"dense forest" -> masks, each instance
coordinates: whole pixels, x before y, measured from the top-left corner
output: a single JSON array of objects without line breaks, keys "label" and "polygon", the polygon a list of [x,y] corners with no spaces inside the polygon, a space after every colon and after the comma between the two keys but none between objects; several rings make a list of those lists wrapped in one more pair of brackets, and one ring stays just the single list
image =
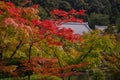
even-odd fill
[{"label": "dense forest", "polygon": [[[23,7],[29,6],[34,4],[38,4],[39,6],[40,13],[38,14],[40,15],[42,19],[50,19],[50,15],[49,12],[54,9],[58,9],[68,11],[72,9],[78,10],[83,9],[88,11],[86,13],[87,15],[83,17],[85,22],[89,22],[89,26],[94,29],[95,25],[101,25],[110,26],[111,29],[111,24],[113,27],[113,25],[117,26],[118,31],[116,32],[120,32],[120,5],[120,0],[25,0],[27,1],[21,0],[5,0],[7,1],[11,1],[15,3],[16,5],[21,6],[25,6]],[[77,16],[80,17],[81,19],[81,16]]]}]

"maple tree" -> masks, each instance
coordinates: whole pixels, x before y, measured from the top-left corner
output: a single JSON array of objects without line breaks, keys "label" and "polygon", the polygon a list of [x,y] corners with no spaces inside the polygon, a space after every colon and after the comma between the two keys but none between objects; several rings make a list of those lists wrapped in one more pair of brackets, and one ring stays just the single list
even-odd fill
[{"label": "maple tree", "polygon": [[[39,16],[37,14],[39,13],[37,9],[38,6],[37,5],[33,5],[30,7],[16,7],[13,3],[9,2],[0,1],[0,38],[1,40],[0,45],[0,49],[1,61],[0,67],[1,73],[3,73],[7,75],[8,76],[16,76],[18,77],[28,75],[28,80],[30,80],[30,75],[34,74],[39,73],[41,72],[41,68],[43,70],[41,74],[45,74],[45,75],[49,74],[49,68],[51,64],[50,72],[52,70],[51,74],[53,75],[61,73],[61,77],[69,76],[75,74],[80,73],[78,72],[69,72],[69,71],[63,74],[63,73],[60,72],[63,71],[63,67],[65,63],[67,67],[67,63],[64,61],[64,64],[61,61],[63,61],[57,54],[55,50],[54,52],[54,47],[54,46],[58,48],[61,46],[65,45],[67,41],[71,43],[81,42],[82,39],[80,35],[74,34],[72,30],[70,29],[66,29],[64,28],[60,29],[56,26],[55,21],[49,20],[45,20],[41,21]],[[45,44],[46,45],[52,50],[53,53],[51,54],[54,56],[48,56],[52,59],[42,57],[40,58],[35,57],[35,55],[39,54],[41,57],[40,52],[43,51],[42,48]],[[83,65],[81,64],[77,65],[77,64],[70,68],[80,67]],[[56,69],[59,71],[55,73],[54,73],[54,69]],[[56,58],[57,62],[55,61],[54,63],[54,59],[52,58]],[[14,58],[16,58],[19,60],[14,61]],[[11,61],[9,61],[7,63],[7,59]],[[57,67],[53,66],[56,64]],[[22,57],[26,59],[25,60],[23,59],[22,58]],[[53,47],[53,48],[51,48],[49,47]],[[47,63],[47,64],[44,63],[48,62]],[[13,64],[12,62],[13,59]],[[55,75],[58,76],[60,75]]]}]

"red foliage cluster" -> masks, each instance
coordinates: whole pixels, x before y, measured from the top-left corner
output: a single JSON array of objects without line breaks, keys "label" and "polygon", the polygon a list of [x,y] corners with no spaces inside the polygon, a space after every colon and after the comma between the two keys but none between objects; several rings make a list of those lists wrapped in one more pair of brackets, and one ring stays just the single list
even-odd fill
[{"label": "red foliage cluster", "polygon": [[36,57],[32,57],[31,59],[31,63],[30,63],[26,60],[21,60],[20,62],[20,66],[19,64],[17,71],[16,69],[16,73],[20,74],[19,75],[23,74],[27,74],[40,73],[43,75],[53,75],[54,76],[55,75],[61,77],[67,77],[73,75],[79,75],[80,73],[81,72],[74,70],[77,69],[78,69],[87,65],[89,63],[74,64],[61,67],[59,66],[58,66],[57,62],[58,64],[58,59],[54,58],[44,58]]},{"label": "red foliage cluster", "polygon": [[[61,67],[60,69],[59,67],[59,73],[56,73],[57,76],[62,77],[66,77],[74,75],[79,75],[80,74],[79,70],[77,70],[79,71],[75,70],[85,66],[89,64],[87,63],[82,63],[78,64],[73,64]],[[62,71],[62,72],[61,73],[61,71]]]},{"label": "red foliage cluster", "polygon": [[45,20],[41,21],[37,20],[32,20],[32,24],[35,26],[39,26],[39,35],[40,33],[39,37],[42,38],[46,38],[46,39],[49,44],[56,45],[60,45],[63,43],[60,41],[55,39],[55,37],[59,37],[60,38],[65,39],[71,42],[80,42],[82,39],[80,35],[78,34],[74,34],[72,29],[68,28],[70,29],[62,28],[61,29],[57,27],[55,21],[49,20]]},{"label": "red foliage cluster", "polygon": [[57,23],[58,21],[58,23],[65,22],[80,22],[80,23],[84,21],[81,19],[76,18],[75,16],[77,15],[78,17],[78,15],[85,16],[86,14],[85,15],[86,10],[81,10],[77,11],[73,9],[68,12],[61,10],[56,9],[56,10],[51,11],[50,13],[53,18],[58,19]]},{"label": "red foliage cluster", "polygon": [[85,14],[86,10],[81,10],[77,11],[73,9],[68,12],[61,10],[57,9],[52,11],[49,13],[53,16],[58,16],[67,18],[73,15],[82,15],[83,16],[87,14]]},{"label": "red foliage cluster", "polygon": [[[9,76],[18,76],[16,72],[14,72],[16,68],[16,66],[14,65],[7,65],[7,61],[5,60],[0,60],[0,74],[2,73],[3,74],[7,74]],[[0,76],[0,77],[1,77],[2,76]]]},{"label": "red foliage cluster", "polygon": [[57,35],[64,38],[65,39],[69,40],[71,42],[81,42],[82,40],[82,39],[79,34],[74,34],[72,29],[71,28],[65,29],[67,28],[63,28],[59,30]]},{"label": "red foliage cluster", "polygon": [[2,13],[4,12],[0,11],[0,15],[4,14]]},{"label": "red foliage cluster", "polygon": [[22,28],[26,30],[31,32],[32,31],[31,27],[28,23],[29,21],[23,17],[22,16],[25,12],[23,14],[23,9],[19,8],[16,8],[13,3],[9,2],[2,2],[3,5],[0,6],[0,11],[1,15],[6,15],[6,16],[3,21],[4,21],[5,25],[11,25],[17,28]]},{"label": "red foliage cluster", "polygon": [[[28,17],[30,17],[30,16],[38,14],[38,12],[34,10],[38,7],[38,5],[34,5],[30,7],[26,8],[27,7],[23,8],[16,8],[13,3],[9,2],[3,2],[4,5],[8,5],[6,6],[0,6],[0,14],[4,14],[2,15],[6,14],[4,12],[6,11],[7,13],[8,11],[7,16],[9,16],[4,19],[4,23],[7,25],[12,25],[17,28],[22,28],[28,32],[29,33],[33,32],[35,34],[33,35],[38,35],[40,39],[46,39],[48,43],[48,44],[55,45],[62,45],[61,39],[63,39],[67,40],[71,42],[80,42],[82,39],[80,35],[76,34],[75,35],[71,29],[67,29],[63,28],[62,29],[58,28],[57,23],[58,22],[61,20],[59,19],[55,21],[51,20],[46,20],[40,21],[39,19],[32,17],[32,19]],[[82,10],[78,11],[72,10],[68,12],[67,12],[60,10],[53,10],[52,12],[51,10],[51,15],[55,15],[66,18],[67,19],[65,19],[60,22],[69,21],[67,20],[73,21],[77,21],[82,22],[82,19],[78,19],[72,16],[73,15],[78,15],[76,14],[83,15],[84,15],[84,12],[86,11]],[[28,15],[26,16],[23,15]],[[60,39],[57,38],[62,38]]]},{"label": "red foliage cluster", "polygon": [[46,58],[36,57],[32,57],[30,62],[27,60],[21,60],[19,65],[15,71],[18,75],[19,73],[19,76],[22,76],[30,74],[39,74],[37,73],[42,74],[45,75],[43,74],[47,75],[48,73],[48,69],[54,66],[55,64],[58,60],[55,58],[56,59],[52,58]]}]

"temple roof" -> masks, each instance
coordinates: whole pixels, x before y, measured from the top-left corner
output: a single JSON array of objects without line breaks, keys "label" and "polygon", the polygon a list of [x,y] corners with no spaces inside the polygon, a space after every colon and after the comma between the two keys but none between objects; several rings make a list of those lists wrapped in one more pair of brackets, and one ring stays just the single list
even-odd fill
[{"label": "temple roof", "polygon": [[57,27],[64,28],[62,27],[67,28],[71,28],[74,32],[76,34],[81,34],[81,35],[85,32],[90,32],[91,30],[88,25],[88,23],[84,23],[74,22],[67,22],[63,23]]}]

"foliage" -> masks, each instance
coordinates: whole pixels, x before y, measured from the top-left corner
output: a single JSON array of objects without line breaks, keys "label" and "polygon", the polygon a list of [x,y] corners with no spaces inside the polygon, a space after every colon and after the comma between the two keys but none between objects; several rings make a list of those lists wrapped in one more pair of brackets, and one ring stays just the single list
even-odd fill
[{"label": "foliage", "polygon": [[[21,77],[28,76],[28,80],[30,80],[30,75],[36,74],[40,74],[48,76],[52,75],[55,76],[62,77],[62,78],[73,75],[78,75],[79,73],[79,71],[73,70],[75,71],[70,71],[75,68],[80,68],[87,65],[88,64],[84,63],[72,64],[68,65],[66,61],[63,61],[68,58],[67,54],[58,47],[65,45],[67,41],[68,42],[72,44],[76,43],[80,43],[82,39],[80,35],[76,34],[75,35],[71,29],[64,29],[66,28],[59,29],[55,24],[56,21],[48,20],[42,20],[44,21],[39,20],[40,18],[38,15],[38,5],[33,5],[29,7],[16,7],[13,3],[9,2],[0,1],[1,5],[0,6],[1,15],[0,13],[0,74],[1,76],[0,76],[2,79],[2,76],[8,77]],[[80,11],[76,13],[83,16],[84,12],[84,11]],[[66,55],[64,60],[63,57],[64,55]],[[52,12],[52,14],[57,14],[54,12]]]},{"label": "foliage", "polygon": [[102,64],[101,58],[103,54],[107,54],[106,55],[111,53],[111,50],[112,52],[115,46],[114,41],[114,36],[110,36],[106,34],[100,34],[100,32],[99,31],[95,32],[93,32],[95,31],[91,32],[91,34],[84,34],[83,37],[83,43],[81,45],[81,51],[82,53],[78,59],[78,61],[84,61],[82,62],[87,61],[91,62],[90,63],[89,67],[92,67],[90,66],[95,67],[103,65]]},{"label": "foliage", "polygon": [[[118,44],[117,46],[118,43],[116,43],[116,38],[113,34],[109,34],[103,33],[99,31],[93,31],[90,33],[86,33],[81,37],[83,37],[83,41],[79,44],[78,43],[76,44],[71,44],[67,43],[69,44],[63,46],[64,51],[68,53],[69,54],[71,55],[69,55],[70,61],[68,58],[68,61],[66,60],[68,63],[68,64],[72,64],[75,63],[75,64],[79,63],[88,62],[88,65],[87,65],[83,67],[81,68],[83,69],[76,69],[81,71],[79,72],[83,73],[84,70],[86,73],[86,70],[91,71],[91,69],[97,69],[99,70],[95,70],[95,74],[92,74],[92,76],[90,76],[91,72],[88,72],[88,76],[88,77],[98,79],[100,79],[105,80],[103,79],[111,77],[109,76],[110,77],[107,76],[105,77],[105,75],[111,75],[112,74],[107,71],[111,70],[107,67],[106,69],[106,64],[111,64],[111,65],[115,66],[115,64],[109,63],[108,59],[105,58],[106,63],[105,65],[103,61],[103,60],[105,56],[103,55],[109,56],[113,55],[115,51],[116,53],[116,50],[118,55],[119,55],[119,51],[118,48],[120,48]],[[115,58],[113,58],[118,60],[118,63],[114,62],[115,63],[119,66],[119,59]],[[115,71],[116,73],[120,73],[115,70],[111,71],[111,72]],[[76,57],[72,56],[72,54],[77,55]],[[119,75],[116,75],[116,77],[119,77]],[[117,40],[119,43],[118,37]],[[87,76],[87,75],[85,76],[86,78]],[[104,70],[105,67],[105,72]],[[83,74],[85,75],[85,73]],[[110,65],[109,66],[110,68]],[[80,76],[79,77],[80,79]],[[98,78],[99,77],[101,78]]]},{"label": "foliage", "polygon": [[105,80],[105,76],[103,72],[100,70],[98,69],[94,70],[96,69],[92,70],[90,73],[90,77],[91,75],[92,80]]},{"label": "foliage", "polygon": [[[29,6],[33,4],[39,4],[40,8],[41,6],[47,14],[45,18],[46,18],[50,17],[49,12],[52,10],[56,9],[60,9],[68,11],[71,9],[80,10],[78,9],[83,9],[87,10],[88,18],[90,18],[90,14],[95,13],[97,14],[108,15],[109,17],[110,24],[114,24],[116,23],[116,19],[120,19],[118,18],[120,14],[120,9],[119,4],[120,6],[120,1],[118,0],[96,0],[98,1],[94,0],[73,0],[75,1],[71,0],[8,0],[13,2],[18,6]],[[61,2],[65,4],[64,5],[62,4],[61,6]],[[6,0],[4,1],[9,1],[7,0]],[[87,18],[86,21],[88,21]],[[95,20],[94,23],[96,23]],[[64,6],[63,8],[61,7]]]},{"label": "foliage", "polygon": [[57,20],[57,23],[70,22],[78,22],[82,23],[83,21],[84,20],[80,18],[80,19],[75,16],[86,16],[85,12],[87,11],[85,10],[81,10],[77,11],[73,9],[67,12],[65,11],[56,9],[56,10],[51,11],[50,13],[52,17],[56,20]]},{"label": "foliage", "polygon": [[89,24],[91,28],[94,28],[96,24],[97,25],[102,25],[107,26],[105,25],[109,24],[109,16],[107,15],[105,15],[93,13],[90,15],[88,22],[89,20]]},{"label": "foliage", "polygon": [[40,19],[47,19],[48,18],[48,14],[43,7],[40,6],[38,9],[40,13],[39,12],[39,16],[42,18]]},{"label": "foliage", "polygon": [[119,39],[119,35],[116,35],[116,42],[114,50],[113,50],[112,54],[108,55],[104,54],[106,55],[103,55],[103,62],[106,67],[107,67],[107,71],[106,69],[104,70],[109,72],[108,75],[109,73],[108,77],[109,75],[112,80],[119,80],[120,79],[119,75],[120,77],[119,72],[120,74],[120,63],[119,65],[120,61],[120,48],[119,43],[120,45]]},{"label": "foliage", "polygon": [[[94,31],[90,33],[86,33],[82,36],[78,34],[74,34],[73,30],[71,29],[61,28],[57,27],[59,26],[61,22],[74,21],[80,22],[80,24],[83,20],[82,19],[78,19],[77,16],[85,16],[86,14],[85,15],[86,10],[75,10],[73,9],[67,12],[65,11],[56,9],[50,12],[52,19],[50,20],[40,20],[38,6],[40,10],[39,5],[33,5],[28,7],[23,5],[23,6],[20,5],[16,7],[13,3],[9,2],[0,1],[0,78],[6,78],[10,79],[11,77],[20,79],[24,78],[29,80],[32,79],[39,79],[39,78],[47,80],[58,80],[66,78],[66,76],[69,80],[71,76],[74,76],[79,75],[84,71],[95,68],[98,68],[104,65],[107,65],[109,70],[111,71],[115,71],[115,73],[119,73],[118,69],[116,67],[120,65],[114,63],[117,62],[119,63],[119,50],[120,46],[116,44],[119,44],[118,37],[114,37],[114,35],[103,33],[99,31]],[[55,1],[51,2],[48,1],[50,0],[46,0],[47,4],[55,6],[59,4],[54,4]],[[111,58],[112,57],[114,58],[115,55],[115,59],[113,60],[114,64],[112,63]],[[45,1],[42,5],[46,5]],[[107,61],[108,59],[110,62],[109,64]],[[51,8],[50,10],[54,9],[55,8]],[[111,68],[112,67],[110,65],[115,66]],[[42,0],[38,0],[41,1],[42,3]],[[35,75],[36,77],[33,76]]]},{"label": "foliage", "polygon": [[[61,78],[54,76],[49,76],[37,75],[31,75],[31,80],[36,80],[40,79],[43,80],[61,80]],[[22,80],[20,79],[24,80],[27,80],[27,77],[23,77],[19,78],[3,78],[9,80],[14,80],[12,79],[17,80]]]},{"label": "foliage", "polygon": [[59,9],[61,10],[68,11],[72,9],[71,5],[66,1],[60,1],[59,4]]}]

